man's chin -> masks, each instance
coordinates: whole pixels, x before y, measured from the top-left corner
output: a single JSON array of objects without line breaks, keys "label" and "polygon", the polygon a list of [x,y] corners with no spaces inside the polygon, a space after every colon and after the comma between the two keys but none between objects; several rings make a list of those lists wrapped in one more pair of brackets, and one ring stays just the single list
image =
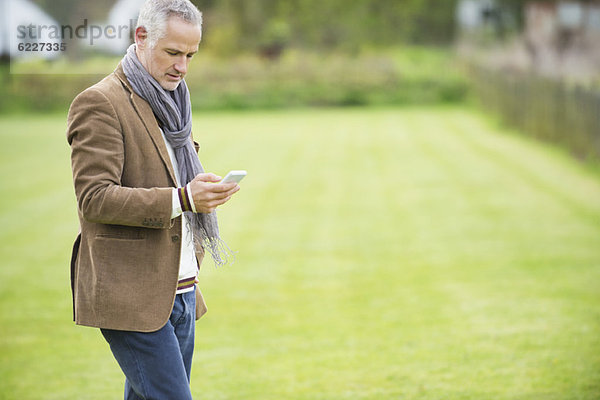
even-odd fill
[{"label": "man's chin", "polygon": [[166,82],[164,81],[160,83],[162,88],[168,91],[175,91],[181,82],[181,80],[178,81],[174,82],[173,81],[169,82],[169,81]]}]

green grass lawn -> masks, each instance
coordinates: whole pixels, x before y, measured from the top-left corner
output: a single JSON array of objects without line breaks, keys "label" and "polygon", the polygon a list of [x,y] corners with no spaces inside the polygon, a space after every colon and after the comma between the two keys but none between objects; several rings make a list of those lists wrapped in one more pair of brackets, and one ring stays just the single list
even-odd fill
[{"label": "green grass lawn", "polygon": [[[201,284],[210,312],[199,321],[191,386],[197,399],[396,399],[600,399],[600,176],[559,151],[508,132],[467,108],[435,108],[302,110],[275,112],[195,114],[195,136],[201,143],[201,159],[208,170],[224,175],[229,169],[248,169],[239,194],[219,211],[222,235],[237,253],[236,263],[218,270],[208,261],[201,270]],[[98,330],[72,325],[69,279],[70,247],[78,231],[65,130],[65,115],[43,116],[0,117],[0,399],[121,399],[123,376]]]}]

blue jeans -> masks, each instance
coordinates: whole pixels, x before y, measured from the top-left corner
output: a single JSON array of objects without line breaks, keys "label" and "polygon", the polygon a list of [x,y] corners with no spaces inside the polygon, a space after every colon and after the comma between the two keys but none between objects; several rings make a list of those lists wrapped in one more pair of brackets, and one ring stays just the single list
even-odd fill
[{"label": "blue jeans", "polygon": [[158,331],[147,333],[101,329],[102,334],[108,343],[114,356],[126,377],[124,400],[131,400],[143,399],[148,400],[191,400],[190,377],[192,358],[194,347],[195,313],[195,291],[177,295],[169,321]]}]

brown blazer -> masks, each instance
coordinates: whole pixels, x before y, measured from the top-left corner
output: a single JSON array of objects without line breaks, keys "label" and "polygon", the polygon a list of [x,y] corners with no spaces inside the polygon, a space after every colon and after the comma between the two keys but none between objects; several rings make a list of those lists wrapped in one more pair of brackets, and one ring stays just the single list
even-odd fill
[{"label": "brown blazer", "polygon": [[[180,259],[182,216],[171,220],[172,206],[172,188],[176,186],[176,179],[161,132],[149,104],[132,91],[120,64],[114,72],[77,96],[70,107],[68,118],[67,139],[71,147],[72,170],[80,224],[80,234],[75,242],[71,264],[71,277],[75,322],[81,325],[111,329],[147,332],[158,330],[168,321],[175,297]],[[198,319],[207,311],[201,292],[197,290],[196,314]],[[203,256],[201,249],[197,254],[199,266]]]}]

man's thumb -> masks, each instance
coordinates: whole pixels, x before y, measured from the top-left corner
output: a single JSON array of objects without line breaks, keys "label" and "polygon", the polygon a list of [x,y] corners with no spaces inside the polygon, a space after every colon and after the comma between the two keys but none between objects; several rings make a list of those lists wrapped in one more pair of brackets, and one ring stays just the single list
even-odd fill
[{"label": "man's thumb", "polygon": [[197,180],[205,182],[217,182],[221,180],[222,178],[212,173],[202,173],[197,175],[193,180]]}]

